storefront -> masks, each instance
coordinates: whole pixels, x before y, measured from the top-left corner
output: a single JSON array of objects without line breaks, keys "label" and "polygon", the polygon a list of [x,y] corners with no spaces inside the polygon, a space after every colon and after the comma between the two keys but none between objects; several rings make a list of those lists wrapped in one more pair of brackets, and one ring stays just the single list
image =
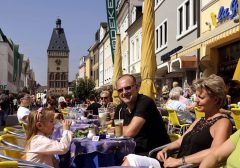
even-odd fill
[{"label": "storefront", "polygon": [[220,0],[218,1],[213,1],[209,3],[202,7],[201,18],[201,33],[200,37],[184,48],[171,56],[171,60],[174,61],[191,53],[195,51],[199,51],[200,53],[199,64],[202,72],[202,76],[208,76],[212,74],[217,74],[221,76],[227,80],[232,79],[238,60],[240,56],[240,35],[239,26],[240,28],[239,18],[237,17],[238,5],[238,1],[234,0],[230,1]]},{"label": "storefront", "polygon": [[237,41],[225,46],[219,48],[218,51],[219,58],[218,71],[218,75],[222,76],[225,80],[225,81],[229,81],[233,77],[234,73],[238,60],[240,57],[240,41]]}]

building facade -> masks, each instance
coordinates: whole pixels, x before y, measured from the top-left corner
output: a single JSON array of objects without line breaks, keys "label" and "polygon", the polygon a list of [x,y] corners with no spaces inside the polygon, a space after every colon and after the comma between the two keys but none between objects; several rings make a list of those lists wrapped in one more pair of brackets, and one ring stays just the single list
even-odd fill
[{"label": "building facade", "polygon": [[239,21],[237,12],[238,10],[238,1],[234,0],[229,1],[219,0],[201,0],[200,31],[200,37],[197,39],[192,41],[189,45],[185,47],[174,55],[172,57],[187,55],[194,51],[200,50],[200,66],[203,76],[208,76],[212,74],[217,74],[223,77],[227,81],[231,80],[236,67],[237,62],[239,58],[240,43],[239,28]]},{"label": "building facade", "polygon": [[79,65],[78,78],[86,78],[86,62],[87,56],[82,56],[79,61]]},{"label": "building facade", "polygon": [[67,42],[65,35],[64,30],[61,26],[61,19],[58,18],[56,21],[56,28],[54,28],[52,34],[49,45],[47,50],[48,58],[48,71],[47,78],[48,92],[54,95],[64,95],[68,93],[68,86],[69,66],[69,50]]},{"label": "building facade", "polygon": [[0,77],[0,90],[7,90],[12,93],[17,93],[23,89],[23,87],[25,87],[29,88],[29,87],[28,83],[24,83],[25,75],[23,72],[24,65],[23,67],[24,61],[23,63],[24,55],[20,53],[19,52],[19,45],[15,44],[9,39],[4,34],[0,28]]},{"label": "building facade", "polygon": [[7,38],[0,29],[0,66],[1,64],[0,69],[0,90],[12,90],[13,92],[17,92],[17,88],[13,81],[13,74],[14,60],[13,45]]},{"label": "building facade", "polygon": [[100,24],[99,33],[99,38],[100,42],[98,47],[99,53],[99,87],[101,87],[105,84],[104,81],[105,77],[103,76],[105,75],[104,70],[104,55],[105,53],[104,48],[104,44],[105,36],[107,36],[107,25],[105,24]]},{"label": "building facade", "polygon": [[227,1],[221,0],[202,0],[201,13],[201,36],[197,42],[201,50],[201,61],[204,66],[204,71],[203,75],[207,76],[213,73],[222,76],[226,82],[231,80],[233,76],[237,63],[240,57],[239,53],[240,49],[239,21],[238,8],[239,5],[237,0],[231,0]]},{"label": "building facade", "polygon": [[129,38],[129,52],[129,72],[135,76],[137,80],[137,81],[141,81],[140,73],[141,57],[142,36],[142,6],[136,5],[131,4],[130,9],[130,25],[127,30],[127,31]]},{"label": "building facade", "polygon": [[199,14],[200,4],[198,0],[187,0],[175,1],[159,0],[155,0],[155,49],[156,57],[158,68],[156,78],[160,86],[166,84],[170,86],[173,81],[178,81],[182,85],[185,80],[190,84],[194,78],[195,79],[197,75],[197,59],[199,55],[199,51],[194,51],[185,55],[181,57],[175,57],[171,58],[171,54],[172,55],[180,50],[199,37]]},{"label": "building facade", "polygon": [[117,19],[118,31],[120,34],[121,39],[121,43],[122,63],[123,73],[129,73],[129,50],[128,43],[129,41],[128,34],[126,31],[129,26],[129,6],[130,0],[119,0],[117,3]]},{"label": "building facade", "polygon": [[86,78],[90,79],[91,78],[92,70],[91,59],[89,55],[88,55],[85,62],[86,68]]},{"label": "building facade", "polygon": [[[92,73],[91,78],[95,83],[96,87],[94,88],[98,89],[99,85],[99,49],[98,49],[100,41],[100,33],[99,35],[100,30],[98,29],[95,34],[95,41],[93,45],[88,49],[90,57],[91,57],[92,67]],[[107,25],[107,23],[100,23],[103,24]]]}]

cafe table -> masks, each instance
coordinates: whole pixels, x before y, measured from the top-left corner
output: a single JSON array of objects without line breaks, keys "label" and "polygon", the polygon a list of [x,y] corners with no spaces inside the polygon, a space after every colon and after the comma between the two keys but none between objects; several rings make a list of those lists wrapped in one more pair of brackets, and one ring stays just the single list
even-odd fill
[{"label": "cafe table", "polygon": [[92,141],[92,139],[85,138],[83,139],[78,138],[74,138],[71,144],[70,148],[70,152],[62,157],[61,158],[61,165],[70,165],[67,167],[76,168],[90,168],[112,166],[121,165],[123,159],[127,154],[134,153],[134,150],[136,145],[135,141],[131,138],[112,138],[102,139],[98,141]]},{"label": "cafe table", "polygon": [[[60,156],[60,167],[83,168],[92,168],[106,166],[113,166],[120,165],[123,159],[127,154],[134,153],[134,151],[136,144],[133,138],[122,137],[124,138],[111,138],[101,139],[98,141],[92,141],[92,139],[84,138],[73,138],[70,146],[70,150],[67,154]],[[89,127],[89,124],[83,124],[75,123],[75,125],[71,126],[70,130],[75,131],[73,130],[80,129],[85,129]],[[62,134],[62,127],[59,127],[54,130],[52,137],[54,139],[59,139]]]}]

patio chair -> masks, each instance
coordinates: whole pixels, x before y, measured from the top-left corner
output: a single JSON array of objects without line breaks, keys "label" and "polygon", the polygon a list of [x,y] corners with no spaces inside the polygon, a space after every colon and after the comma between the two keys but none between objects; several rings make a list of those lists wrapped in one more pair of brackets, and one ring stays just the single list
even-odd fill
[{"label": "patio chair", "polygon": [[[20,159],[21,157],[22,159],[23,154],[22,152],[24,151],[24,147],[20,146],[19,147],[19,143],[18,138],[21,138],[11,134],[5,134],[0,136],[0,142],[1,146],[0,146],[6,156],[8,156]],[[12,149],[14,150],[11,150]]]},{"label": "patio chair", "polygon": [[27,124],[21,121],[19,121],[19,123],[24,131],[25,131],[25,135],[26,134],[27,128]]},{"label": "patio chair", "polygon": [[197,119],[205,118],[205,112],[200,112],[197,107],[194,107],[195,117]]},{"label": "patio chair", "polygon": [[174,133],[172,134],[168,134],[171,141],[171,142],[175,141],[181,137],[181,135],[179,134]]},{"label": "patio chair", "polygon": [[17,167],[26,168],[53,168],[50,166],[46,165],[32,162],[23,160],[21,159],[19,159],[12,157],[7,156],[0,154],[0,159],[3,160],[7,160],[5,161],[1,161],[0,163],[0,167],[3,168],[19,168]]},{"label": "patio chair", "polygon": [[174,133],[176,131],[181,135],[183,135],[186,130],[187,130],[190,125],[191,124],[181,124],[177,115],[177,112],[175,110],[167,108],[169,119],[168,129],[168,133]]},{"label": "patio chair", "polygon": [[230,104],[230,108],[238,108],[238,104]]},{"label": "patio chair", "polygon": [[[148,156],[153,158],[157,158],[155,157],[157,153],[158,152],[167,146],[168,144],[161,146],[154,149],[149,152]],[[190,164],[186,164],[178,167],[179,168],[193,168],[198,166],[196,165]],[[168,156],[176,157],[176,156],[178,152],[178,150],[175,150],[170,153],[168,153]]]},{"label": "patio chair", "polygon": [[0,161],[0,167],[3,168],[18,168],[18,162],[16,161]]},{"label": "patio chair", "polygon": [[10,134],[14,135],[18,137],[26,138],[25,131],[21,129],[17,129],[13,127],[5,127],[3,130],[4,134]]},{"label": "patio chair", "polygon": [[232,116],[235,123],[235,127],[237,130],[240,129],[240,108],[231,108],[231,116]]},{"label": "patio chair", "polygon": [[169,121],[167,112],[166,108],[158,107],[157,108],[161,115],[164,122],[167,123],[168,123],[168,119]]}]

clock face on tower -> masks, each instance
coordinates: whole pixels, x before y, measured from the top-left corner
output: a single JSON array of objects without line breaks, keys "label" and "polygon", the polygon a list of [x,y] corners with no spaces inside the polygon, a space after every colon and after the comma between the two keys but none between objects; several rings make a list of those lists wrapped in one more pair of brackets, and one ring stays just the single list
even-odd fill
[{"label": "clock face on tower", "polygon": [[59,65],[57,66],[61,65],[61,60],[60,59],[56,59],[55,61],[56,65]]}]

